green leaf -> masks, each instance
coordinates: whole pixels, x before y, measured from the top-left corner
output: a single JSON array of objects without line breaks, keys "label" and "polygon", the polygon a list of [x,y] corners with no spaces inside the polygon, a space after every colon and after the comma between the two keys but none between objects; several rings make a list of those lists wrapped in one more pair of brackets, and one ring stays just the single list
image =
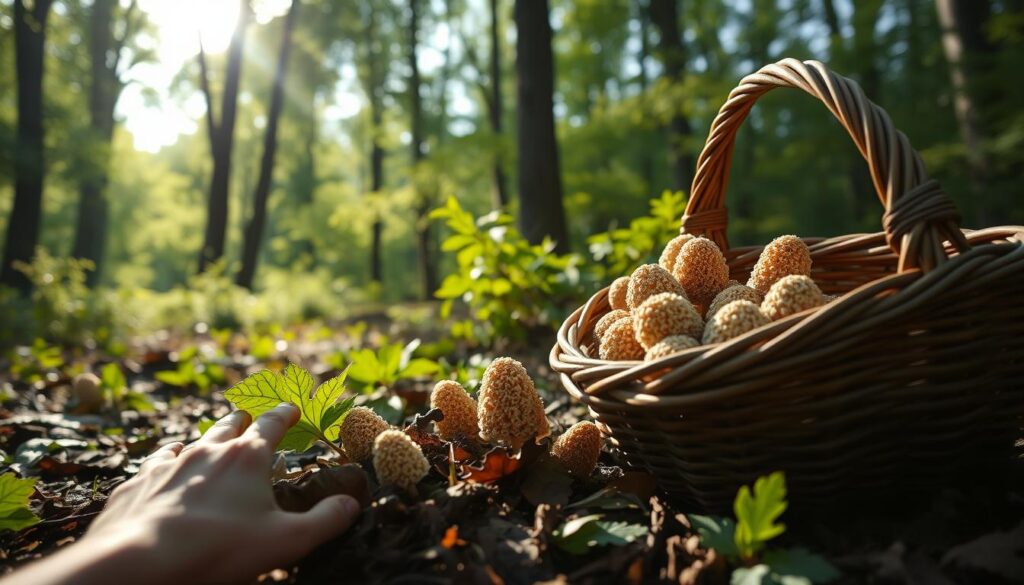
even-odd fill
[{"label": "green leaf", "polygon": [[380,372],[382,368],[380,363],[375,353],[369,349],[361,349],[350,353],[351,366],[348,369],[348,376],[354,380],[366,384],[375,384],[380,381],[381,377]]},{"label": "green leaf", "polygon": [[0,531],[7,530],[18,531],[38,523],[39,519],[28,506],[28,502],[34,492],[36,479],[20,479],[13,473],[5,473],[0,476]]},{"label": "green leaf", "polygon": [[140,412],[153,412],[155,408],[152,402],[146,394],[136,391],[128,391],[123,396],[124,405],[126,409],[133,410]]},{"label": "green leaf", "polygon": [[185,387],[192,381],[183,374],[177,371],[166,370],[166,371],[155,372],[154,378],[170,386]]},{"label": "green leaf", "polygon": [[713,549],[720,555],[736,557],[739,553],[735,541],[735,533],[736,527],[733,519],[722,517],[697,515],[691,514],[686,516],[690,520],[691,526],[699,533],[702,547]]},{"label": "green leaf", "polygon": [[409,361],[405,368],[400,372],[401,378],[413,378],[435,374],[440,370],[439,364],[433,360],[425,358],[416,358]]},{"label": "green leaf", "polygon": [[105,365],[101,371],[101,382],[104,387],[114,392],[117,392],[126,387],[126,380],[119,366],[112,362]]},{"label": "green leaf", "polygon": [[594,514],[573,519],[565,523],[553,532],[552,536],[555,544],[567,552],[574,554],[585,554],[589,549],[599,546],[619,546],[627,544],[648,533],[647,526],[622,522],[603,521],[601,514]]},{"label": "green leaf", "polygon": [[748,559],[754,556],[768,541],[784,532],[785,525],[776,523],[777,518],[787,509],[785,480],[783,472],[775,472],[766,477],[760,477],[755,481],[753,495],[748,486],[741,486],[734,503],[734,510],[737,520],[735,535],[736,546],[741,556]]},{"label": "green leaf", "polygon": [[340,396],[344,393],[347,371],[317,387],[311,375],[299,366],[290,363],[280,374],[265,370],[253,374],[226,391],[224,395],[235,407],[247,411],[254,419],[283,402],[290,402],[300,409],[301,414],[299,422],[289,430],[278,446],[278,450],[307,451],[317,440],[332,442],[337,440],[341,416],[351,408],[354,398],[339,403]]},{"label": "green leaf", "polygon": [[829,582],[839,577],[841,573],[824,558],[799,547],[768,552],[764,555],[763,562],[769,566],[773,575],[778,575],[781,582],[790,583],[795,583],[795,579],[803,578],[809,583],[817,584]]}]

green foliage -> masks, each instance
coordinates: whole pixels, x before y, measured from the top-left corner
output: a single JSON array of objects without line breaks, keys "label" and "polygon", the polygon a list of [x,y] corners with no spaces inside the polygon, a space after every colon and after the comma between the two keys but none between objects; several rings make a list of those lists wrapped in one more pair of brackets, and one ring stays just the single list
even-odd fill
[{"label": "green foliage", "polygon": [[345,388],[347,371],[317,386],[310,374],[299,366],[290,363],[281,373],[263,370],[249,376],[225,391],[224,395],[236,408],[247,411],[254,419],[284,402],[288,402],[300,408],[301,414],[299,422],[289,430],[278,446],[278,450],[306,451],[318,440],[333,447],[338,435],[343,416],[353,407],[354,397],[340,400]]},{"label": "green foliage", "polygon": [[3,473],[0,477],[0,531],[9,530],[18,531],[38,523],[39,519],[28,506],[28,502],[35,490],[36,479],[20,479],[13,473]]},{"label": "green foliage", "polygon": [[64,366],[63,352],[60,347],[47,344],[45,340],[38,338],[33,341],[32,346],[20,346],[9,352],[8,357],[10,361],[10,371],[13,378],[29,384],[33,384],[42,380],[47,373],[60,369]]},{"label": "green foliage", "polygon": [[148,397],[143,393],[129,389],[121,368],[116,363],[110,362],[101,369],[100,386],[105,400],[114,407],[115,411],[132,410],[140,412],[149,412],[154,410],[154,406]]},{"label": "green foliage", "polygon": [[177,368],[173,370],[162,371],[155,374],[156,379],[166,384],[183,388],[194,387],[198,388],[201,395],[206,395],[214,384],[224,383],[225,379],[223,367],[218,364],[203,358],[197,346],[189,346],[179,352],[177,358]]},{"label": "green foliage", "polygon": [[682,192],[665,191],[661,197],[650,201],[650,214],[633,219],[627,228],[614,229],[610,231],[593,235],[588,240],[590,252],[599,267],[604,268],[600,276],[606,280],[631,273],[638,265],[656,261],[666,242],[677,235],[679,231],[679,222],[686,206],[686,198]]},{"label": "green foliage", "polygon": [[785,478],[781,471],[756,479],[752,492],[748,486],[741,486],[733,505],[737,520],[713,516],[687,515],[692,527],[700,536],[702,545],[733,561],[747,565],[733,570],[731,581],[733,585],[775,584],[782,585],[808,585],[828,582],[840,576],[838,570],[823,558],[802,548],[778,549],[761,553],[768,541],[782,534],[786,527],[776,521],[787,508]]},{"label": "green foliage", "polygon": [[578,555],[588,553],[593,547],[604,546],[622,546],[646,535],[648,531],[646,526],[624,522],[603,520],[603,514],[594,514],[575,518],[565,523],[553,531],[552,536],[553,542],[561,549],[571,554]]},{"label": "green foliage", "polygon": [[455,301],[461,301],[469,310],[471,319],[454,321],[451,334],[460,338],[490,343],[499,338],[523,341],[532,327],[554,327],[564,315],[565,308],[582,299],[580,266],[583,260],[575,254],[556,255],[550,240],[538,245],[530,245],[514,226],[513,218],[507,214],[494,212],[475,219],[451,196],[445,205],[431,212],[431,218],[443,220],[452,233],[443,241],[442,250],[455,255],[456,271],[445,278],[434,296],[444,300],[441,317],[450,318]]},{"label": "green foliage", "polygon": [[421,341],[416,339],[403,346],[401,343],[383,343],[376,351],[366,348],[353,351],[348,355],[352,365],[348,368],[348,377],[364,386],[364,391],[369,392],[379,387],[390,388],[401,380],[412,379],[435,374],[440,370],[439,364],[432,359],[412,357]]},{"label": "green foliage", "polygon": [[735,540],[739,554],[744,558],[751,558],[762,549],[767,542],[785,531],[785,525],[776,523],[777,518],[787,509],[785,480],[782,472],[775,472],[766,477],[760,477],[755,481],[753,494],[747,485],[740,488],[734,503],[734,510],[737,520]]},{"label": "green foliage", "polygon": [[71,345],[83,344],[91,340],[103,345],[111,341],[116,324],[113,304],[105,293],[90,290],[85,284],[87,272],[93,270],[93,265],[90,261],[52,256],[44,247],[38,247],[32,263],[17,262],[15,267],[26,275],[34,287],[32,293],[34,325],[38,334],[53,342]]}]

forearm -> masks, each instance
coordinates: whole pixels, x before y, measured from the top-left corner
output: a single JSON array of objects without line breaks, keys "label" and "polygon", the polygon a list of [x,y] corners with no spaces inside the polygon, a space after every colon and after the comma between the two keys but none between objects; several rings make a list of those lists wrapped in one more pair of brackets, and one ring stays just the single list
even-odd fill
[{"label": "forearm", "polygon": [[116,541],[87,538],[68,546],[59,552],[29,564],[0,582],[3,585],[61,585],[73,583],[77,585],[106,585],[123,582],[144,582],[151,585],[167,582],[174,578],[147,537],[117,539]]}]

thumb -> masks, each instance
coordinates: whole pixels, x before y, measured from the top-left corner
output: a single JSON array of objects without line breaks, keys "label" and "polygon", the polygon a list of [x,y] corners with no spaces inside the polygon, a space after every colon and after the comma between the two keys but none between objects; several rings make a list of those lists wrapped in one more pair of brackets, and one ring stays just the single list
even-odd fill
[{"label": "thumb", "polygon": [[323,499],[307,512],[297,513],[282,512],[287,518],[285,523],[289,538],[284,540],[294,546],[294,554],[296,558],[304,555],[320,544],[346,531],[357,519],[361,511],[360,504],[353,498],[347,495],[334,495]]}]

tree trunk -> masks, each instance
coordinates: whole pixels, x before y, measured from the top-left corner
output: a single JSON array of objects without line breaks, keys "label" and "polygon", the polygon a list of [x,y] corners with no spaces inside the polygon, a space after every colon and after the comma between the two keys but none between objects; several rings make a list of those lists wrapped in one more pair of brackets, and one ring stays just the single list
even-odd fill
[{"label": "tree trunk", "polygon": [[[490,0],[490,8],[491,24],[490,29],[491,47],[490,62],[491,96],[489,114],[491,129],[497,139],[501,140],[503,133],[503,114],[501,53],[500,30],[500,17],[498,5],[498,0]],[[494,192],[493,209],[505,209],[508,204],[507,179],[504,169],[502,152],[500,148],[495,155],[493,166]]]},{"label": "tree trunk", "polygon": [[284,102],[284,85],[293,27],[299,7],[299,0],[293,0],[286,16],[282,36],[274,78],[269,108],[259,175],[253,199],[253,214],[244,231],[242,264],[235,283],[252,291],[266,218],[266,209],[272,180],[277,144],[278,123]]},{"label": "tree trunk", "polygon": [[[642,96],[646,97],[649,84],[647,65],[647,59],[650,54],[649,33],[649,7],[640,2],[638,6],[638,12],[637,17],[640,24],[640,43],[637,61],[639,72],[637,78],[638,85]],[[654,185],[654,161],[651,156],[649,148],[639,148],[638,152],[640,160],[641,175],[645,183],[647,193],[652,197],[657,194]]]},{"label": "tree trunk", "polygon": [[[965,146],[970,175],[971,188],[976,197],[983,194],[990,175],[991,164],[982,146],[987,137],[980,119],[976,98],[972,91],[974,67],[967,66],[971,56],[983,54],[993,50],[984,35],[983,28],[991,11],[990,3],[980,0],[934,0],[941,29],[943,52],[948,63],[953,94],[953,105],[960,135]],[[994,213],[988,212],[982,205],[981,223],[992,223]]]},{"label": "tree trunk", "polygon": [[[684,81],[686,65],[686,53],[679,26],[679,12],[676,0],[650,0],[649,8],[652,22],[658,27],[660,37],[658,50],[664,69],[664,76],[676,86]],[[683,114],[677,111],[670,120],[668,131],[669,153],[669,166],[671,170],[672,188],[678,190],[685,190],[689,188],[693,177],[694,159],[686,143],[692,135],[692,130],[689,122]]]},{"label": "tree trunk", "polygon": [[[382,93],[384,91],[378,56],[383,53],[374,49],[377,41],[376,13],[372,3],[367,3],[367,25],[364,31],[365,57],[367,61],[367,75],[364,80],[366,93],[369,100],[371,123],[370,133],[371,141],[371,193],[379,194],[384,186],[384,151],[381,145],[380,138],[383,116],[383,104]],[[370,260],[370,281],[379,285],[383,283],[383,263],[382,248],[384,224],[379,210],[374,205],[372,213]]]},{"label": "tree trunk", "polygon": [[421,80],[418,62],[418,31],[419,25],[418,0],[409,0],[408,51],[410,107],[410,125],[413,172],[413,185],[417,199],[415,228],[423,299],[430,299],[437,288],[435,269],[433,258],[433,244],[428,216],[431,206],[431,198],[424,185],[417,184],[417,168],[425,157],[424,146],[422,110]]},{"label": "tree trunk", "polygon": [[554,240],[556,252],[564,253],[570,250],[563,200],[558,148],[555,130],[553,108],[554,70],[552,50],[552,39],[547,0],[515,0],[515,20],[517,29],[516,60],[518,104],[517,113],[518,137],[519,228],[528,241],[538,244],[547,236]]},{"label": "tree trunk", "polygon": [[[210,264],[218,261],[224,256],[228,211],[231,163],[239,87],[246,28],[251,13],[248,0],[240,0],[238,20],[229,45],[226,78],[222,97],[220,122],[213,125],[215,132],[211,136],[213,166],[207,210],[207,218],[203,246],[200,252],[198,271],[203,272]],[[207,109],[211,112],[212,102],[211,95],[207,92]],[[199,57],[205,61],[201,52]]]},{"label": "tree trunk", "polygon": [[74,257],[91,261],[95,268],[87,274],[86,284],[92,288],[99,281],[107,236],[108,204],[105,192],[109,181],[109,170],[114,124],[114,112],[123,84],[119,78],[117,69],[124,43],[133,32],[132,15],[137,7],[134,1],[124,13],[124,30],[120,39],[115,39],[112,27],[117,0],[95,0],[91,8],[89,45],[90,53],[90,86],[89,101],[90,127],[99,157],[96,167],[90,169],[79,184],[80,197],[74,244],[72,253]]},{"label": "tree trunk", "polygon": [[18,116],[14,165],[15,187],[14,203],[9,217],[2,266],[0,270],[0,284],[11,286],[26,294],[32,285],[25,275],[14,267],[15,262],[31,262],[38,242],[42,217],[43,182],[45,169],[44,150],[43,105],[44,50],[46,25],[53,0],[36,0],[30,11],[23,0],[14,0],[14,17]]}]

